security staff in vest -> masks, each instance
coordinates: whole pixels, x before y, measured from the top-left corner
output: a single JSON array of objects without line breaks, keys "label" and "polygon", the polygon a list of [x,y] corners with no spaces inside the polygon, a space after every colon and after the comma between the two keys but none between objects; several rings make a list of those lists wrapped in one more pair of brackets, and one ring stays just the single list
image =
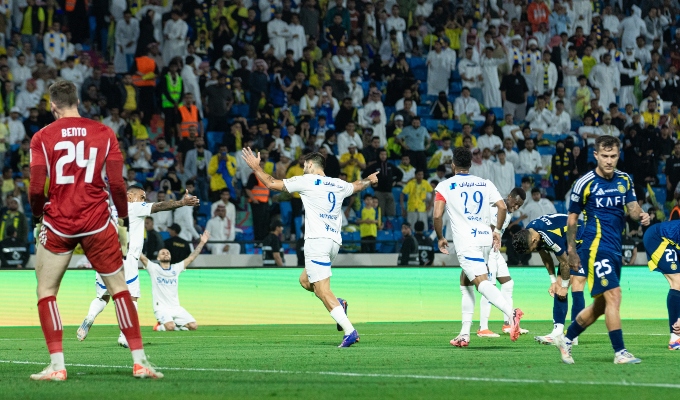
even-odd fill
[{"label": "security staff in vest", "polygon": [[144,49],[138,49],[138,51],[146,52],[147,55],[142,55],[135,58],[130,71],[134,85],[139,88],[139,98],[138,109],[143,112],[142,119],[143,125],[149,125],[151,118],[156,112],[156,83],[158,72],[158,67],[154,59],[148,54],[151,54],[151,48],[159,44],[156,42],[152,42]]},{"label": "security staff in vest", "polygon": [[414,237],[418,243],[419,259],[419,265],[432,265],[434,258],[434,252],[433,243],[431,239],[423,233],[425,225],[424,222],[419,220],[414,225],[415,233]]},{"label": "security staff in vest", "polygon": [[[263,240],[267,233],[267,227],[270,221],[269,198],[270,193],[268,188],[258,179],[254,173],[251,174],[245,187],[250,205],[253,218],[254,238],[257,241]],[[263,168],[267,160],[262,159],[260,164]]]},{"label": "security staff in vest", "polygon": [[4,240],[0,241],[0,250],[1,268],[25,268],[30,255],[26,241],[18,239],[18,234],[17,229],[11,225],[6,228],[6,235]]},{"label": "security staff in vest", "polygon": [[418,242],[412,234],[411,224],[405,221],[402,225],[401,230],[403,238],[403,242],[399,253],[398,266],[419,266],[420,264],[419,259]]},{"label": "security staff in vest", "polygon": [[198,136],[203,136],[203,124],[198,122],[202,121],[202,116],[195,103],[195,99],[193,94],[189,92],[184,94],[183,103],[178,109],[180,116],[180,123],[177,128],[180,133],[181,138],[189,138],[189,130],[191,126],[196,127]]},{"label": "security staff in vest", "polygon": [[280,236],[283,231],[283,224],[278,220],[271,222],[269,234],[265,238],[262,244],[263,266],[270,267],[278,266],[280,267],[285,265],[283,255],[283,248],[280,240]]},{"label": "security staff in vest", "polygon": [[183,81],[178,72],[179,65],[173,61],[168,68],[168,72],[162,77],[160,85],[162,106],[164,117],[164,135],[171,147],[178,143],[178,126],[181,122],[178,109],[182,104],[182,97],[184,92]]}]

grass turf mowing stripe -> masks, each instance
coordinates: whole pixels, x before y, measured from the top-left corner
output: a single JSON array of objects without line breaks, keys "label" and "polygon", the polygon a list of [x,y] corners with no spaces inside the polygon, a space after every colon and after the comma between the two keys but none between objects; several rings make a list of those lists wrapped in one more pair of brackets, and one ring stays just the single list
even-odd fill
[{"label": "grass turf mowing stripe", "polygon": [[[562,385],[566,384],[575,385],[606,386],[623,386],[680,389],[680,384],[658,383],[630,382],[624,380],[615,382],[576,381],[554,380],[481,377],[449,376],[402,374],[360,373],[323,371],[299,371],[248,369],[211,368],[157,367],[161,371],[223,372],[242,373],[265,374],[310,375],[333,376],[341,376],[367,378],[411,379],[420,380],[438,380],[461,381],[512,384],[539,384]],[[70,367],[97,368],[122,369],[130,369],[130,366],[87,364],[64,364]],[[40,365],[45,365],[45,362],[5,360],[0,360],[0,363],[9,364]]]}]

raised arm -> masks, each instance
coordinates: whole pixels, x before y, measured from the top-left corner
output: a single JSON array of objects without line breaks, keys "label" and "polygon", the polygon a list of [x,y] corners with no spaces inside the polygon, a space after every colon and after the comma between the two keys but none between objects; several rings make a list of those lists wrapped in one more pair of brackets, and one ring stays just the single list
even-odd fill
[{"label": "raised arm", "polygon": [[165,211],[172,210],[185,206],[190,206],[194,207],[200,205],[200,200],[196,197],[189,194],[187,189],[185,195],[182,199],[178,201],[174,200],[165,201],[156,203],[153,203],[151,213],[156,213],[161,211]]},{"label": "raised arm", "polygon": [[143,254],[141,254],[140,257],[140,261],[141,261],[144,268],[145,270],[147,267],[147,263],[148,265],[149,259]]},{"label": "raised arm", "polygon": [[353,193],[361,192],[363,190],[367,188],[371,185],[376,184],[378,183],[378,179],[377,176],[379,172],[374,172],[376,173],[371,174],[365,178],[357,181],[353,182],[353,189],[354,189]]},{"label": "raised arm", "polygon": [[283,180],[279,180],[266,173],[260,166],[260,156],[259,151],[256,156],[249,147],[242,148],[242,158],[253,171],[257,177],[268,189],[283,192],[288,192]]},{"label": "raised arm", "polygon": [[185,270],[196,258],[201,252],[204,246],[210,238],[210,233],[207,229],[200,237],[200,241],[192,253],[183,261],[184,265],[183,266]]}]

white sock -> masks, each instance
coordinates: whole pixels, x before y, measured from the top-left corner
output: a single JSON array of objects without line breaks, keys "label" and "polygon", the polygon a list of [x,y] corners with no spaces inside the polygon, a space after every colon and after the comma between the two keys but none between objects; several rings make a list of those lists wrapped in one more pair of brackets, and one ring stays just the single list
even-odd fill
[{"label": "white sock", "polygon": [[554,328],[550,335],[551,336],[556,336],[564,333],[564,324],[562,324],[554,323]]},{"label": "white sock", "polygon": [[482,331],[488,329],[488,323],[491,310],[491,303],[487,300],[482,298],[480,301],[480,330]]},{"label": "white sock", "polygon": [[497,287],[487,280],[481,282],[478,286],[478,291],[495,306],[503,312],[511,322],[513,317],[513,310],[503,297],[500,291]]},{"label": "white sock", "polygon": [[65,369],[64,359],[64,355],[63,352],[57,352],[59,353],[54,353],[50,354],[51,362],[52,366],[54,370],[61,370]]},{"label": "white sock", "polygon": [[674,342],[678,340],[679,338],[680,340],[680,336],[675,334],[676,333],[671,333],[671,335],[670,342]]},{"label": "white sock", "polygon": [[462,325],[460,333],[462,335],[469,335],[471,330],[472,320],[475,308],[475,296],[473,286],[460,286],[462,297]]},{"label": "white sock", "polygon": [[103,311],[107,304],[108,303],[99,298],[96,298],[91,302],[87,317],[87,319],[93,320]]},{"label": "white sock", "polygon": [[133,360],[133,363],[138,364],[143,362],[147,360],[146,359],[145,353],[143,349],[139,349],[141,350],[132,350],[131,352]]},{"label": "white sock", "polygon": [[[137,301],[133,301],[134,307],[135,305],[136,310],[138,310],[138,308]],[[127,341],[122,331],[120,333],[120,337],[124,338],[127,344]]]},{"label": "white sock", "polygon": [[349,335],[355,330],[353,326],[346,315],[342,306],[337,306],[330,311],[330,315],[336,322],[338,324],[343,328],[345,335]]},{"label": "white sock", "polygon": [[[514,286],[514,282],[515,281],[511,280],[507,282],[502,284],[500,290],[503,297],[508,304],[510,309],[514,309],[513,306],[513,302],[512,295]],[[512,317],[508,318],[506,315],[505,321],[507,325],[511,325],[512,321]]]}]

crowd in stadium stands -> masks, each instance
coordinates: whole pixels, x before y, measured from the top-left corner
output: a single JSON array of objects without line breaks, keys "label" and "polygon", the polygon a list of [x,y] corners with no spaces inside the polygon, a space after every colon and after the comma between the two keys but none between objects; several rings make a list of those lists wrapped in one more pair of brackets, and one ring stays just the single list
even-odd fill
[{"label": "crowd in stadium stands", "polygon": [[[433,187],[451,175],[452,148],[464,146],[473,153],[472,173],[491,180],[505,197],[514,186],[522,186],[531,195],[514,217],[509,231],[513,233],[538,215],[566,211],[572,182],[594,166],[592,143],[602,134],[622,139],[620,168],[633,176],[639,200],[659,220],[680,217],[680,113],[680,5],[677,0],[559,0],[256,0],[0,0],[0,157],[3,161],[0,245],[11,239],[33,249],[32,220],[26,194],[30,178],[28,149],[32,135],[52,121],[46,88],[59,77],[75,82],[80,92],[80,114],[113,128],[125,155],[127,183],[144,186],[149,202],[182,197],[186,190],[202,199],[202,207],[157,213],[147,220],[147,251],[153,255],[167,240],[189,246],[207,226],[212,232],[211,254],[258,254],[273,222],[280,221],[281,252],[292,253],[301,234],[304,209],[298,194],[269,192],[242,161],[239,150],[247,146],[260,151],[265,171],[280,179],[303,174],[301,156],[315,150],[326,156],[326,174],[351,181],[379,170],[379,184],[343,203],[344,251],[398,252],[402,222],[424,222],[424,238],[432,228]],[[631,221],[627,235],[639,241],[644,229]],[[511,264],[527,263],[527,258],[508,250]],[[15,253],[2,251],[2,259],[18,259]]]}]

